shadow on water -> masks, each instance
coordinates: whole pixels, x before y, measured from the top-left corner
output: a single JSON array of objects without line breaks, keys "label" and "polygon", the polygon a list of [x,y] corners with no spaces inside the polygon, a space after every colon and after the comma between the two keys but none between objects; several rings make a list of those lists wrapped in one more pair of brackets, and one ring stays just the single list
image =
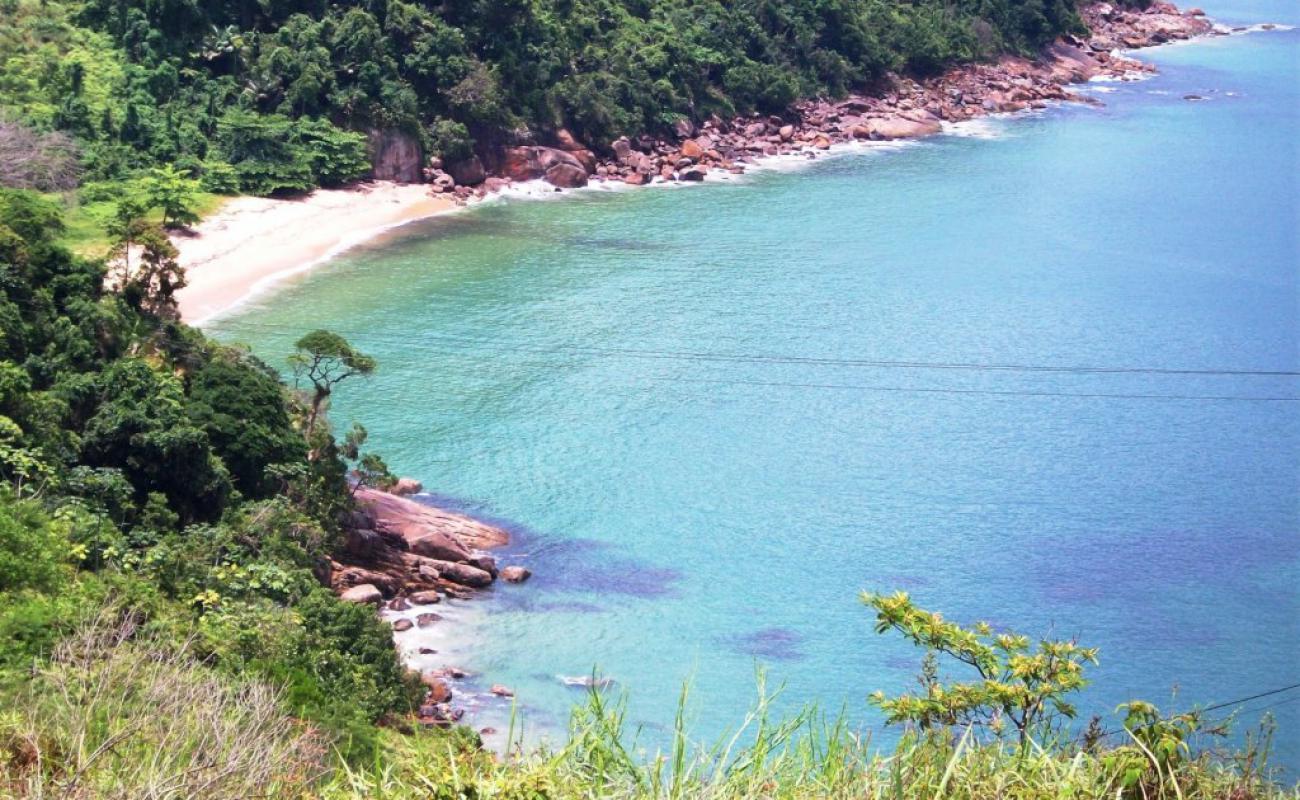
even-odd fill
[{"label": "shadow on water", "polygon": [[540,593],[580,593],[612,598],[632,598],[651,599],[677,596],[677,587],[684,577],[679,570],[650,564],[618,555],[613,544],[592,539],[555,537],[540,533],[510,519],[492,514],[483,502],[424,491],[413,497],[417,502],[466,515],[505,530],[510,536],[510,545],[492,552],[501,561],[525,563],[535,574],[528,585],[536,590],[525,596],[516,593],[505,600],[510,606],[523,609],[580,613],[596,613],[606,610],[596,603],[565,599],[544,599]]},{"label": "shadow on water", "polygon": [[802,648],[804,637],[796,631],[781,627],[767,627],[748,633],[718,638],[719,643],[735,652],[768,661],[797,661],[806,658]]}]

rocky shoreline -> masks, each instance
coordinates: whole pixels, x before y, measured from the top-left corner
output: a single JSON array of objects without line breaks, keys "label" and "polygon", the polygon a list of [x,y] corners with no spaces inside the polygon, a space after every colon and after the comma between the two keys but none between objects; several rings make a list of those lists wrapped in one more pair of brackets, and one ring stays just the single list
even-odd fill
[{"label": "rocky shoreline", "polygon": [[617,139],[596,151],[561,128],[546,145],[524,140],[489,157],[487,165],[478,156],[449,165],[434,157],[423,172],[433,192],[468,202],[522,182],[542,180],[559,190],[601,182],[619,182],[630,185],[705,180],[712,173],[740,174],[763,158],[802,155],[812,158],[834,146],[851,142],[914,139],[941,133],[945,124],[1044,107],[1053,102],[1099,103],[1096,99],[1071,91],[1069,87],[1102,76],[1123,80],[1154,72],[1155,68],[1118,52],[1228,32],[1215,27],[1200,9],[1181,11],[1170,3],[1156,2],[1144,10],[1130,10],[1102,2],[1080,10],[1091,32],[1087,38],[1063,37],[1045,48],[1037,60],[1007,55],[992,63],[965,65],[921,81],[891,75],[881,90],[871,95],[855,94],[836,100],[817,99],[795,104],[785,116],[748,115],[726,120],[714,116],[697,126],[686,118],[675,124],[675,141],[647,136]]},{"label": "rocky shoreline", "polygon": [[[329,563],[329,586],[345,601],[375,605],[380,611],[399,612],[416,611],[413,621],[409,615],[391,621],[394,633],[440,624],[444,618],[434,610],[445,599],[470,599],[499,580],[522,584],[531,573],[520,565],[498,568],[495,558],[484,551],[506,546],[511,540],[507,531],[456,512],[411,500],[406,495],[420,492],[420,484],[403,478],[391,492],[362,487],[355,494],[357,508],[345,523],[346,541]],[[420,674],[427,691],[418,713],[420,724],[444,726],[461,720],[464,711],[451,705],[453,697],[452,682],[465,678],[466,673],[452,665]],[[509,690],[494,686],[496,695]]]},{"label": "rocky shoreline", "polygon": [[[546,146],[525,141],[494,154],[486,165],[478,156],[452,165],[432,158],[423,172],[432,192],[465,203],[522,182],[542,180],[559,190],[585,186],[593,182],[618,182],[635,186],[676,181],[701,182],[713,173],[740,174],[763,158],[801,155],[812,159],[835,146],[853,142],[916,139],[943,132],[945,124],[1044,107],[1053,102],[1098,103],[1096,99],[1073,92],[1069,87],[1101,76],[1125,81],[1156,70],[1118,52],[1221,33],[1198,8],[1183,11],[1159,1],[1141,12],[1096,2],[1081,11],[1092,33],[1087,39],[1067,37],[1050,44],[1037,59],[1007,56],[992,63],[966,65],[922,81],[892,76],[882,92],[799,102],[784,116],[711,117],[697,126],[687,119],[677,122],[674,141],[646,136],[609,142],[600,154],[561,129]],[[406,498],[422,489],[416,482],[403,480],[390,493],[362,487],[356,495],[358,509],[348,521],[346,542],[330,563],[330,585],[344,600],[373,604],[382,611],[404,614],[392,620],[394,633],[439,624],[444,618],[433,609],[445,598],[468,599],[500,580],[520,584],[531,574],[521,566],[500,568],[486,551],[507,545],[511,537],[501,528]],[[464,709],[454,707],[452,684],[467,674],[451,665],[421,674],[427,692],[418,714],[421,724],[446,726],[462,720]],[[492,695],[513,696],[507,687],[493,685]]]}]

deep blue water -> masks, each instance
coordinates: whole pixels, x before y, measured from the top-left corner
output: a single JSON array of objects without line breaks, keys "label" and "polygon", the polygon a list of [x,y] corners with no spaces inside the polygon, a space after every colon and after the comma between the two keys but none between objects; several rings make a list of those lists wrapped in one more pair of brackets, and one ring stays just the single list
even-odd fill
[{"label": "deep blue water", "polygon": [[[457,662],[489,682],[514,686],[529,730],[551,731],[580,694],[555,680],[599,667],[629,693],[632,719],[652,729],[670,723],[681,682],[691,680],[696,734],[706,740],[740,719],[754,695],[754,663],[766,665],[787,709],[812,700],[877,726],[867,693],[910,689],[921,653],[874,631],[857,591],[908,589],[921,604],[965,621],[978,619],[1100,646],[1102,662],[1080,703],[1086,717],[1136,696],[1185,709],[1300,681],[1300,402],[1300,379],[1148,370],[1299,371],[1300,30],[1255,33],[1147,51],[1163,74],[1146,82],[1105,85],[1104,108],[1068,107],[980,126],[983,136],[946,136],[895,150],[844,155],[797,170],[755,172],[740,182],[678,189],[575,193],[558,202],[512,200],[412,226],[304,276],[210,327],[279,365],[302,330],[329,326],[380,359],[377,377],[343,387],[332,412],[337,424],[359,418],[391,465],[468,508],[513,523],[519,539],[502,560],[531,566],[535,579],[452,611],[460,623],[426,663]],[[1225,22],[1300,22],[1295,3],[1226,1],[1206,9]],[[1276,705],[1283,761],[1300,766],[1300,701]],[[940,367],[936,364],[1132,368],[1131,373]],[[497,725],[506,705],[484,699],[478,720]],[[1249,704],[1242,721],[1252,723],[1285,695]]]}]

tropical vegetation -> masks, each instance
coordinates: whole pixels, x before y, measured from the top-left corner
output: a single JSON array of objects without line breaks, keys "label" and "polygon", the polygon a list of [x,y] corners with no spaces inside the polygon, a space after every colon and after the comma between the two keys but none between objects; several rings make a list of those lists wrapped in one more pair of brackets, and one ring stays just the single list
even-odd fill
[{"label": "tropical vegetation", "polygon": [[381,365],[331,331],[306,332],[280,365],[212,340],[178,320],[175,293],[186,284],[168,229],[190,225],[224,193],[282,194],[347,183],[368,172],[367,133],[402,130],[445,159],[567,128],[594,143],[716,114],[780,111],[795,98],[870,86],[892,70],[923,74],[1002,51],[1029,51],[1081,22],[1068,0],[671,0],[655,3],[632,0],[258,0],[0,0],[0,797],[562,798],[943,797],[1297,798],[1268,772],[1269,729],[1235,747],[1204,743],[1223,726],[1196,714],[1166,714],[1138,700],[1123,708],[1111,731],[1068,724],[1097,652],[1080,644],[949,622],[903,595],[864,594],[881,631],[901,634],[927,653],[916,692],[870,699],[903,735],[885,750],[845,720],[809,710],[777,720],[767,691],[733,736],[708,747],[693,742],[681,719],[659,750],[626,726],[621,700],[597,689],[575,710],[567,741],[549,750],[512,743],[502,755],[487,752],[472,729],[414,730],[413,713],[423,687],[400,663],[389,630],[369,608],[338,601],[324,581],[358,482],[384,486],[393,478],[357,423],[345,429],[330,417],[330,400],[340,381],[363,381]]}]

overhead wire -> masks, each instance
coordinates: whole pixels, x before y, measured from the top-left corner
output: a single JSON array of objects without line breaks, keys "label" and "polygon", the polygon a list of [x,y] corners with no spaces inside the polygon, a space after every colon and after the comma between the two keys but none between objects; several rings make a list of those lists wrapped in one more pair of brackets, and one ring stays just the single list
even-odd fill
[{"label": "overhead wire", "polygon": [[[920,369],[1044,373],[1115,374],[1134,374],[1212,376],[1300,377],[1300,371],[1273,369],[1160,367],[1035,364],[949,361],[896,360],[759,353],[743,353],[603,347],[594,345],[547,345],[514,343],[493,338],[423,332],[398,337],[332,328],[337,333],[347,336],[405,344],[420,342],[487,345],[495,349],[531,353],[564,353],[590,355],[611,355],[635,358],[748,363],[764,363],[888,369]],[[298,330],[288,326],[242,321],[235,328],[247,327],[284,331]]]}]

